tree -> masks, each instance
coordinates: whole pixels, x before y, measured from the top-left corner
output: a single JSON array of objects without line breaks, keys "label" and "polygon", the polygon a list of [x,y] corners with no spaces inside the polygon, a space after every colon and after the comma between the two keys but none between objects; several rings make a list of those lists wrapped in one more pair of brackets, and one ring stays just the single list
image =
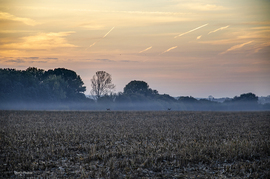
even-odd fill
[{"label": "tree", "polygon": [[43,85],[43,86],[48,88],[47,89],[48,92],[49,90],[51,99],[49,100],[56,101],[63,100],[67,98],[66,93],[66,86],[68,85],[66,81],[60,76],[52,75],[49,76],[49,77],[44,80]]},{"label": "tree", "polygon": [[227,108],[227,109],[234,110],[255,110],[259,109],[258,100],[258,96],[252,93],[246,93],[244,94],[239,95],[241,96],[236,96],[232,99],[229,99],[224,101],[224,106],[228,107]]},{"label": "tree", "polygon": [[40,81],[42,81],[44,76],[45,71],[42,69],[38,69],[35,67],[28,67],[25,71],[30,74],[34,77],[36,78]]},{"label": "tree", "polygon": [[184,103],[198,103],[198,100],[191,96],[182,96],[180,97],[179,97],[178,101]]},{"label": "tree", "polygon": [[96,73],[91,80],[91,88],[92,86],[91,94],[92,94],[94,98],[98,99],[103,96],[106,95],[107,95],[112,92],[115,88],[115,86],[112,82],[112,78],[110,74],[104,71],[97,71]]},{"label": "tree", "polygon": [[50,70],[46,71],[44,74],[45,79],[48,78],[53,75],[58,76],[60,76],[66,83],[61,84],[67,86],[62,86],[61,88],[65,89],[66,95],[66,99],[69,100],[73,100],[75,99],[82,94],[83,94],[84,91],[86,91],[86,87],[82,85],[84,85],[84,84],[79,74],[78,76],[74,71],[63,68],[56,68],[58,69]]},{"label": "tree", "polygon": [[258,100],[258,96],[254,95],[256,94],[250,93],[244,93],[246,94],[241,94],[240,97],[235,96],[232,100],[232,102],[237,102],[252,103],[256,103],[257,105]]},{"label": "tree", "polygon": [[7,69],[0,69],[0,102],[16,102],[20,101],[31,102],[46,102],[53,101],[51,102],[62,101],[60,102],[69,101],[82,101],[86,99],[86,98],[83,92],[86,90],[82,80],[74,71],[62,68],[51,70],[45,71],[42,69],[38,69],[35,67],[30,67],[25,70]]},{"label": "tree", "polygon": [[125,86],[124,90],[124,94],[141,94],[146,96],[149,95],[157,95],[158,93],[158,91],[156,90],[152,90],[146,82],[142,81],[138,81],[134,80],[135,81],[132,81]]}]

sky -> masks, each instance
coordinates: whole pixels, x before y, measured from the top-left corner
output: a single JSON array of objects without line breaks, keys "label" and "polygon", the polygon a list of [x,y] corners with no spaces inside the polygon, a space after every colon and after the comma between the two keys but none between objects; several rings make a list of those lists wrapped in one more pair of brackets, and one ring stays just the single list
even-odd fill
[{"label": "sky", "polygon": [[133,80],[141,80],[147,82],[152,89],[156,89],[160,94],[168,94],[172,96],[182,96],[205,97],[211,95],[215,97],[233,97],[245,93],[251,92],[259,96],[266,96],[270,94],[270,0],[264,0],[147,0],[64,0],[0,0],[0,68],[13,68],[23,70],[29,67],[35,67],[43,69],[65,68],[75,71],[82,79],[87,89],[85,94],[89,95],[91,88],[90,81],[96,71],[105,71],[112,75],[112,81],[116,86],[115,92],[122,92],[126,84]]}]

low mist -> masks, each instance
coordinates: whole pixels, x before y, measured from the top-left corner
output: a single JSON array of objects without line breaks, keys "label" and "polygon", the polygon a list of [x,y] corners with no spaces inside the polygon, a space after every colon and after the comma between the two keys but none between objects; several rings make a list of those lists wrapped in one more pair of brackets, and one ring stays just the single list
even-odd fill
[{"label": "low mist", "polygon": [[211,104],[200,104],[180,103],[176,103],[164,104],[151,102],[145,103],[147,102],[135,103],[109,103],[105,104],[97,103],[55,103],[41,103],[31,102],[33,103],[25,102],[10,102],[8,103],[0,104],[0,110],[50,110],[48,111],[55,110],[81,110],[104,111],[146,111],[257,111],[270,110],[270,104],[249,104],[251,103],[231,104],[219,103]]},{"label": "low mist", "polygon": [[143,81],[139,81],[135,80],[131,81],[124,87],[123,92],[113,93],[115,86],[112,82],[112,76],[104,71],[97,71],[91,80],[92,88],[91,92],[92,96],[87,97],[84,93],[86,90],[84,83],[78,74],[71,70],[63,68],[58,68],[51,70],[38,69],[34,67],[30,67],[25,70],[7,69],[0,69],[0,110],[95,110],[102,111],[125,110],[154,111],[243,111],[266,110],[270,110],[270,98],[269,96],[264,99],[264,103],[259,104],[259,97],[252,93],[248,93],[242,94],[233,98],[228,98],[216,99],[212,96],[202,99],[195,98],[191,96],[185,96],[173,97],[168,94],[161,94],[155,89],[151,89],[147,83]]}]

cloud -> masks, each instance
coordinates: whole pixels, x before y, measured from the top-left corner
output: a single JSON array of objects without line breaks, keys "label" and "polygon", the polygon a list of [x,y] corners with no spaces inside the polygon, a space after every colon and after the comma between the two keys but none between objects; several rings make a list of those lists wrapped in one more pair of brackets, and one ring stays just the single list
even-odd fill
[{"label": "cloud", "polygon": [[247,22],[245,22],[241,24],[248,25],[270,25],[270,21],[256,21],[250,22],[251,21]]},{"label": "cloud", "polygon": [[202,11],[218,11],[226,9],[225,7],[212,4],[208,4],[196,3],[191,3],[189,4],[185,4],[184,6],[190,9]]},{"label": "cloud", "polygon": [[270,28],[270,26],[261,26],[259,27],[254,27],[251,29],[262,30],[269,30]]},{"label": "cloud", "polygon": [[205,24],[203,25],[198,27],[187,32],[181,34],[174,37],[175,38],[182,36],[189,33],[199,29],[203,27],[208,25],[209,24]]},{"label": "cloud", "polygon": [[25,33],[34,32],[32,31],[28,30],[30,31],[26,30],[0,30],[0,33],[10,34],[13,33]]},{"label": "cloud", "polygon": [[133,62],[137,62],[139,61],[129,60],[122,60],[119,62],[126,62],[124,63]]},{"label": "cloud", "polygon": [[139,52],[140,53],[144,52],[151,49],[152,47],[153,46],[149,47]]},{"label": "cloud", "polygon": [[222,39],[218,40],[206,41],[201,41],[197,43],[201,43],[204,44],[217,45],[222,45],[229,44],[238,43],[239,41],[239,39],[235,38],[233,39]]},{"label": "cloud", "polygon": [[174,12],[170,12],[154,11],[107,11],[105,12],[114,13],[121,13],[136,14],[140,14],[145,15],[143,14],[156,15],[182,15],[191,14],[189,13],[184,13]]},{"label": "cloud", "polygon": [[39,59],[39,57],[24,57],[24,59],[33,59],[31,60]]},{"label": "cloud", "polygon": [[197,38],[198,41],[202,36],[203,35],[199,36]]},{"label": "cloud", "polygon": [[165,51],[160,54],[160,55],[170,51],[178,47],[176,46],[174,47],[172,47]]},{"label": "cloud", "polygon": [[47,63],[47,61],[43,61],[39,60],[40,61],[30,61],[30,63]]},{"label": "cloud", "polygon": [[39,57],[23,57],[19,58],[11,57],[5,57],[11,59],[9,60],[5,60],[5,62],[12,63],[47,63],[47,61],[43,60],[39,60],[38,61]]},{"label": "cloud", "polygon": [[32,36],[22,37],[22,42],[16,43],[5,44],[1,46],[1,48],[12,49],[29,49],[33,50],[42,49],[49,49],[63,47],[78,47],[74,45],[68,43],[64,37],[76,32],[70,31],[68,32],[63,32],[53,33],[55,32],[47,33],[40,33],[36,35]]},{"label": "cloud", "polygon": [[14,60],[6,60],[5,62],[18,63],[25,63],[25,60],[21,59],[16,59]]},{"label": "cloud", "polygon": [[239,49],[248,44],[252,43],[254,41],[251,41],[237,45],[233,46],[225,51],[219,54],[224,54],[230,51],[233,51]]},{"label": "cloud", "polygon": [[[139,61],[131,60],[117,60],[103,59],[94,59],[94,61],[99,62],[106,62],[113,63],[111,62],[120,63],[126,63],[137,62]],[[89,61],[93,61],[93,59],[85,59],[83,60]]]},{"label": "cloud", "polygon": [[251,31],[239,33],[239,36],[238,34],[237,38],[242,39],[255,39],[265,41],[265,40],[269,41],[270,37],[269,35],[270,31],[270,28],[269,30],[267,29],[263,30],[261,30]]},{"label": "cloud", "polygon": [[50,58],[41,58],[43,59],[54,60],[58,60],[58,58],[52,58],[48,57]]},{"label": "cloud", "polygon": [[0,19],[15,21],[18,21],[23,23],[27,25],[34,26],[38,24],[40,24],[31,19],[27,18],[25,18],[17,17],[11,14],[5,12],[1,12],[0,10]]},{"label": "cloud", "polygon": [[255,53],[257,53],[262,49],[266,47],[269,47],[270,46],[270,42],[266,42],[255,46],[254,54]]},{"label": "cloud", "polygon": [[[43,7],[45,8],[37,7],[27,7],[25,6],[22,8],[39,10],[43,12],[52,13],[51,11],[59,12],[64,13],[69,13],[67,14],[78,12],[85,17],[78,20],[76,24],[70,26],[85,28],[93,30],[98,30],[103,29],[108,26],[123,26],[128,27],[137,26],[135,27],[142,26],[147,26],[147,27],[151,24],[158,24],[188,21],[194,21],[194,16],[195,14],[187,12],[188,13],[184,13],[178,10],[166,12],[164,11],[121,11],[103,10],[96,8],[92,7],[88,9],[79,9],[57,8]],[[96,18],[89,18],[94,17]]]},{"label": "cloud", "polygon": [[97,23],[93,21],[93,22],[82,23],[77,26],[80,27],[81,27],[93,30],[99,30],[104,28],[104,25],[98,24]]},{"label": "cloud", "polygon": [[62,11],[69,11],[82,12],[99,13],[115,13],[132,14],[139,14],[146,15],[144,14],[155,15],[188,15],[192,13],[185,13],[165,11],[119,11],[101,10],[83,9],[65,9],[61,8],[43,7],[36,7],[30,6],[32,7],[25,7],[25,6],[23,7],[27,9],[44,10]]},{"label": "cloud", "polygon": [[210,31],[208,34],[208,35],[212,33],[217,32],[217,31],[225,29],[229,27],[229,24],[228,26],[222,27],[217,29],[213,31]]},{"label": "cloud", "polygon": [[107,62],[115,62],[113,60],[107,59],[95,59],[96,61]]},{"label": "cloud", "polygon": [[261,43],[262,44],[266,42],[270,41],[270,35],[269,37],[270,30],[270,26],[269,29],[266,27],[254,27],[256,28],[242,29],[234,32],[230,32],[230,34],[223,36],[226,38],[222,39],[214,40],[203,41],[199,41],[198,43],[214,45],[234,44],[243,43],[243,41],[249,41],[256,40],[257,43]]}]

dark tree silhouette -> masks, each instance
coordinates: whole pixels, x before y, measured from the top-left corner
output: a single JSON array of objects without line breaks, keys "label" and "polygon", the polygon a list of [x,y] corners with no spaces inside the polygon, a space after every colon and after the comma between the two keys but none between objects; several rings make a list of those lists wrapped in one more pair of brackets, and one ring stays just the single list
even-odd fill
[{"label": "dark tree silhouette", "polygon": [[198,100],[191,96],[182,96],[181,97],[180,96],[178,100],[179,102],[188,103],[197,103],[198,101]]},{"label": "dark tree silhouette", "polygon": [[86,91],[86,87],[82,85],[84,84],[80,76],[75,73],[74,71],[63,68],[58,68],[53,70],[49,70],[43,74],[45,75],[43,76],[47,77],[53,75],[60,76],[63,80],[67,82],[66,90],[67,94],[67,98],[73,99],[71,98],[76,98],[76,94],[82,93],[82,92]]},{"label": "dark tree silhouette", "polygon": [[70,101],[68,102],[77,101],[81,101],[87,99],[83,93],[86,89],[82,80],[74,71],[62,68],[58,68],[53,70],[44,71],[43,69],[38,69],[35,67],[30,67],[25,70],[5,69],[0,69],[0,101],[5,102],[19,102],[17,101],[26,102],[59,102]]},{"label": "dark tree silhouette", "polygon": [[244,93],[246,94],[241,94],[240,97],[235,96],[232,100],[232,102],[238,102],[253,103],[257,103],[258,101],[258,96],[254,95],[256,94],[250,93]]},{"label": "dark tree silhouette", "polygon": [[152,90],[146,82],[142,81],[138,81],[134,80],[127,84],[124,88],[124,94],[141,94],[146,96],[149,95],[153,95],[158,94],[158,91],[156,90]]},{"label": "dark tree silhouette", "polygon": [[104,71],[97,71],[96,73],[91,80],[91,86],[92,88],[91,93],[94,98],[98,99],[103,96],[106,95],[107,95],[112,92],[115,88],[115,86],[112,82],[112,78],[110,74]]}]

